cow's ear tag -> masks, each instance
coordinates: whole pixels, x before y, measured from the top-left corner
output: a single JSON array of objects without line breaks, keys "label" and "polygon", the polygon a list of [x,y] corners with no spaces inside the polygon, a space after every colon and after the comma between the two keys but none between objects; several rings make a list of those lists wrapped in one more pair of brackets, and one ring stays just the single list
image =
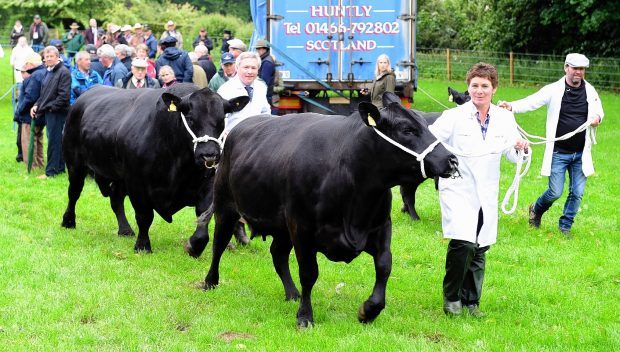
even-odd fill
[{"label": "cow's ear tag", "polygon": [[368,114],[368,124],[371,126],[375,127],[377,126],[375,121],[373,117],[372,118],[370,114]]},{"label": "cow's ear tag", "polygon": [[176,111],[177,111],[176,106],[173,102],[170,102],[169,108],[168,110],[169,112]]},{"label": "cow's ear tag", "polygon": [[453,95],[451,94],[449,94],[449,99],[448,97],[449,102],[453,102]]}]

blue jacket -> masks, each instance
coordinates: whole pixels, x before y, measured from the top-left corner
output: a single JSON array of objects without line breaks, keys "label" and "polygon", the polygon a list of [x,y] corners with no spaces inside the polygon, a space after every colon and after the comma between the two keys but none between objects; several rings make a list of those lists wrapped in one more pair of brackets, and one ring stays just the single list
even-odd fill
[{"label": "blue jacket", "polygon": [[[18,117],[21,123],[31,124],[30,110],[39,97],[42,83],[46,71],[43,64],[38,67],[28,71],[32,75],[23,81],[16,111],[15,113]],[[45,119],[41,118],[36,120],[36,125],[45,125]]]},{"label": "blue jacket", "polygon": [[177,82],[185,82],[192,83],[193,73],[193,65],[187,53],[175,47],[167,47],[156,61],[156,69],[158,77],[159,75],[159,71],[161,67],[167,65],[171,66],[175,74]]},{"label": "blue jacket", "polygon": [[71,90],[70,105],[73,105],[77,98],[91,87],[98,84],[103,84],[103,80],[101,76],[95,71],[91,69],[88,76],[87,76],[82,72],[77,69],[73,69],[71,76]]},{"label": "blue jacket", "polygon": [[157,51],[157,40],[153,34],[152,34],[145,40],[145,44],[148,48],[148,56],[149,58],[154,59],[156,55]]},{"label": "blue jacket", "polygon": [[109,86],[114,86],[115,82],[116,82],[120,79],[124,78],[128,73],[128,71],[124,64],[117,58],[115,58],[110,68],[107,68],[103,76],[103,84]]}]

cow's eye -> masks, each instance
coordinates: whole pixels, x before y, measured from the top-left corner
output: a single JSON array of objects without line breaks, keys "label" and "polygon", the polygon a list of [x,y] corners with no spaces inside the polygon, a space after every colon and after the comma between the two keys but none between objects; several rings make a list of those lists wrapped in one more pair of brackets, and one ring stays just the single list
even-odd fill
[{"label": "cow's eye", "polygon": [[403,132],[406,135],[416,135],[415,130],[411,129],[404,129]]}]

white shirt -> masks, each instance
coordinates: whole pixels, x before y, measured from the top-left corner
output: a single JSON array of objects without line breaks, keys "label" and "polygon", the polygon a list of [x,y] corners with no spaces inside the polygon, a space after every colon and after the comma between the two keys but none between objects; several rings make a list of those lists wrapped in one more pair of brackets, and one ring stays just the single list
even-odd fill
[{"label": "white shirt", "polygon": [[[259,80],[255,79],[251,86],[253,89],[253,96],[249,103],[240,111],[227,114],[225,121],[225,128],[223,134],[225,136],[239,123],[249,117],[262,114],[270,114],[271,108],[266,98],[267,90],[265,83]],[[237,75],[226,82],[218,89],[217,93],[223,98],[227,100],[241,96],[248,96],[245,86]]]}]

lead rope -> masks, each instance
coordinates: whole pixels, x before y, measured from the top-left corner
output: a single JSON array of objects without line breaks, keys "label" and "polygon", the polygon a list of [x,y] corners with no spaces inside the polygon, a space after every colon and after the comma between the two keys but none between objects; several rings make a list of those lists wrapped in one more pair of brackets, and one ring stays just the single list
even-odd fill
[{"label": "lead rope", "polygon": [[186,119],[183,113],[181,112],[180,112],[184,126],[193,139],[191,140],[194,144],[194,153],[195,151],[198,143],[202,143],[210,141],[216,142],[220,148],[221,151],[223,149],[223,145],[221,141],[217,138],[211,137],[207,135],[205,135],[201,137],[197,137],[189,127]]}]

